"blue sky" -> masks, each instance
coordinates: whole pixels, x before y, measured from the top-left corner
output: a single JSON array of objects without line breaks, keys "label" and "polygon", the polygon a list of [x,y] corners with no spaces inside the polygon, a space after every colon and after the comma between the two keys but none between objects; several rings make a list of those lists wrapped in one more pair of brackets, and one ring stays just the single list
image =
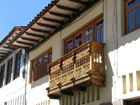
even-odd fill
[{"label": "blue sky", "polygon": [[13,29],[14,26],[24,26],[28,24],[41,10],[51,2],[51,0],[0,0],[0,41],[6,36],[7,36],[9,32]]}]

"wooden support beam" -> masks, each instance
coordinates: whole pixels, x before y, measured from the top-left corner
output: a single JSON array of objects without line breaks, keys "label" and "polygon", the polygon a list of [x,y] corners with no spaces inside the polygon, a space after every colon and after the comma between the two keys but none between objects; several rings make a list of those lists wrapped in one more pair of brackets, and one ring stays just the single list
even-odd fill
[{"label": "wooden support beam", "polygon": [[56,4],[58,5],[55,5],[57,8],[65,10],[74,12],[78,12],[78,9],[76,9],[64,6],[60,5]]},{"label": "wooden support beam", "polygon": [[43,20],[51,22],[58,23],[60,24],[64,22],[59,20],[47,18],[46,17],[42,17],[43,19]]},{"label": "wooden support beam", "polygon": [[51,99],[60,99],[60,95],[49,95],[47,96]]},{"label": "wooden support beam", "polygon": [[1,58],[4,58],[5,56],[0,55]]},{"label": "wooden support beam", "polygon": [[40,38],[44,38],[44,36],[36,34],[26,32],[26,33],[27,36],[31,36]]},{"label": "wooden support beam", "polygon": [[69,89],[65,90],[61,90],[60,92],[65,95],[73,96],[74,95],[71,89],[67,90]]},{"label": "wooden support beam", "polygon": [[6,55],[10,54],[7,52],[0,52],[0,54]]},{"label": "wooden support beam", "polygon": [[87,89],[87,87],[75,86],[74,85],[74,89],[80,91],[86,91]]},{"label": "wooden support beam", "polygon": [[15,48],[11,46],[10,47],[8,46],[1,46],[4,48],[13,50]]},{"label": "wooden support beam", "polygon": [[35,44],[26,42],[20,41],[16,41],[17,43],[26,45],[31,46],[33,46]]},{"label": "wooden support beam", "polygon": [[87,2],[79,0],[69,0],[69,1],[80,4],[85,5],[87,5]]},{"label": "wooden support beam", "polygon": [[23,37],[19,37],[23,40],[34,42],[39,42],[39,40],[29,38]]},{"label": "wooden support beam", "polygon": [[18,45],[12,45],[13,47],[18,48],[24,49],[28,49],[29,47],[22,46]]},{"label": "wooden support beam", "polygon": [[49,34],[51,32],[49,31],[44,30],[33,28],[29,28],[33,31],[42,33]]},{"label": "wooden support beam", "polygon": [[56,29],[58,27],[56,26],[47,24],[41,23],[36,23],[37,25],[48,28],[52,28]]},{"label": "wooden support beam", "polygon": [[55,12],[49,11],[50,14],[56,16],[66,18],[70,18],[70,16],[65,14]]}]

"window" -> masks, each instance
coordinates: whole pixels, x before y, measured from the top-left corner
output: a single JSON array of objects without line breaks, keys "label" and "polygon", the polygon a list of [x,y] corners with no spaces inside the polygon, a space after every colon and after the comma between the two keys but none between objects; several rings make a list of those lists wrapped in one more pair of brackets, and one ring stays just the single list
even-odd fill
[{"label": "window", "polygon": [[94,37],[93,32],[93,26],[91,24],[89,27],[85,29],[85,36],[84,41],[85,43],[89,41],[89,40],[93,40],[93,35]]},{"label": "window", "polygon": [[66,54],[73,50],[74,49],[82,45],[82,44],[92,40],[100,43],[104,43],[104,27],[103,16],[100,17],[96,20],[94,21],[77,33],[71,36],[64,41],[64,46],[65,44],[64,49],[64,54]]},{"label": "window", "polygon": [[11,82],[11,78],[12,68],[13,58],[9,60],[8,63],[7,70],[6,83],[7,84]]},{"label": "window", "polygon": [[4,64],[1,68],[0,75],[0,89],[3,85],[3,83],[4,75],[5,66]]},{"label": "window", "polygon": [[74,36],[74,48],[78,48],[77,47],[82,45],[83,41],[82,42],[83,36],[82,38],[82,33],[81,32],[77,34]]},{"label": "window", "polygon": [[125,21],[126,19],[125,24],[125,33],[128,33],[133,31],[139,28],[140,28],[140,0],[126,0],[125,5]]},{"label": "window", "polygon": [[73,37],[71,37],[66,40],[65,41],[65,54],[73,50]]},{"label": "window", "polygon": [[47,65],[47,64],[52,62],[52,50],[50,50],[44,53],[40,56],[32,61],[32,70],[31,81],[35,81],[45,76],[46,75],[48,75],[49,71]]},{"label": "window", "polygon": [[16,54],[16,60],[15,65],[14,78],[15,80],[18,76],[19,78],[20,73],[21,61],[21,50],[20,52]]},{"label": "window", "polygon": [[104,37],[103,24],[104,26],[103,19],[102,18],[98,19],[95,23],[95,28],[96,26],[95,31],[95,38],[96,40],[94,41],[99,42],[103,43],[104,41]]}]

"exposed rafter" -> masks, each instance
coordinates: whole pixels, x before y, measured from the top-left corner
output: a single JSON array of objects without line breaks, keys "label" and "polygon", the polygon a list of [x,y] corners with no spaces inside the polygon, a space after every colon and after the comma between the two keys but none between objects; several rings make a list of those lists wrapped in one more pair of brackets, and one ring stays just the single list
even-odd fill
[{"label": "exposed rafter", "polygon": [[26,35],[36,37],[40,38],[44,38],[44,36],[36,34],[26,32]]},{"label": "exposed rafter", "polygon": [[42,17],[43,19],[43,20],[52,22],[56,23],[60,23],[60,24],[64,22],[59,20],[47,18],[46,17]]},{"label": "exposed rafter", "polygon": [[7,55],[8,53],[9,52],[5,53],[7,52],[0,52],[0,54]]},{"label": "exposed rafter", "polygon": [[0,55],[1,58],[6,57],[1,55]]},{"label": "exposed rafter", "polygon": [[18,45],[12,45],[13,47],[18,48],[24,49],[28,49],[29,47],[22,46]]},{"label": "exposed rafter", "polygon": [[60,5],[56,5],[57,8],[65,10],[74,12],[78,12],[78,9],[76,9],[64,6]]},{"label": "exposed rafter", "polygon": [[28,41],[35,42],[39,42],[39,40],[29,38],[23,37],[19,37],[22,39]]},{"label": "exposed rafter", "polygon": [[70,18],[70,16],[65,14],[55,12],[49,11],[50,14],[56,16],[66,18]]},{"label": "exposed rafter", "polygon": [[79,0],[69,0],[69,1],[73,2],[84,5],[87,5],[87,2]]},{"label": "exposed rafter", "polygon": [[10,47],[8,46],[2,46],[3,48],[10,49],[14,49],[11,45]]},{"label": "exposed rafter", "polygon": [[41,23],[37,23],[37,25],[48,28],[52,28],[56,29],[58,27],[56,26],[47,24]]},{"label": "exposed rafter", "polygon": [[49,31],[44,30],[33,28],[29,28],[33,31],[34,31],[42,33],[49,34],[51,32]]},{"label": "exposed rafter", "polygon": [[31,46],[33,46],[35,44],[26,42],[20,41],[16,41],[17,43],[26,45]]}]

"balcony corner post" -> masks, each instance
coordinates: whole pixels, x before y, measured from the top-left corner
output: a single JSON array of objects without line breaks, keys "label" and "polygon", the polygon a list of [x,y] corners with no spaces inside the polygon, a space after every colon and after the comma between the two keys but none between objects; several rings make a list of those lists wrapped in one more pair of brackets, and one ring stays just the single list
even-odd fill
[{"label": "balcony corner post", "polygon": [[62,60],[59,60],[60,66],[60,70],[62,70],[62,65],[63,67]]},{"label": "balcony corner post", "polygon": [[73,62],[76,63],[76,53],[74,51],[72,54],[73,58]]}]

